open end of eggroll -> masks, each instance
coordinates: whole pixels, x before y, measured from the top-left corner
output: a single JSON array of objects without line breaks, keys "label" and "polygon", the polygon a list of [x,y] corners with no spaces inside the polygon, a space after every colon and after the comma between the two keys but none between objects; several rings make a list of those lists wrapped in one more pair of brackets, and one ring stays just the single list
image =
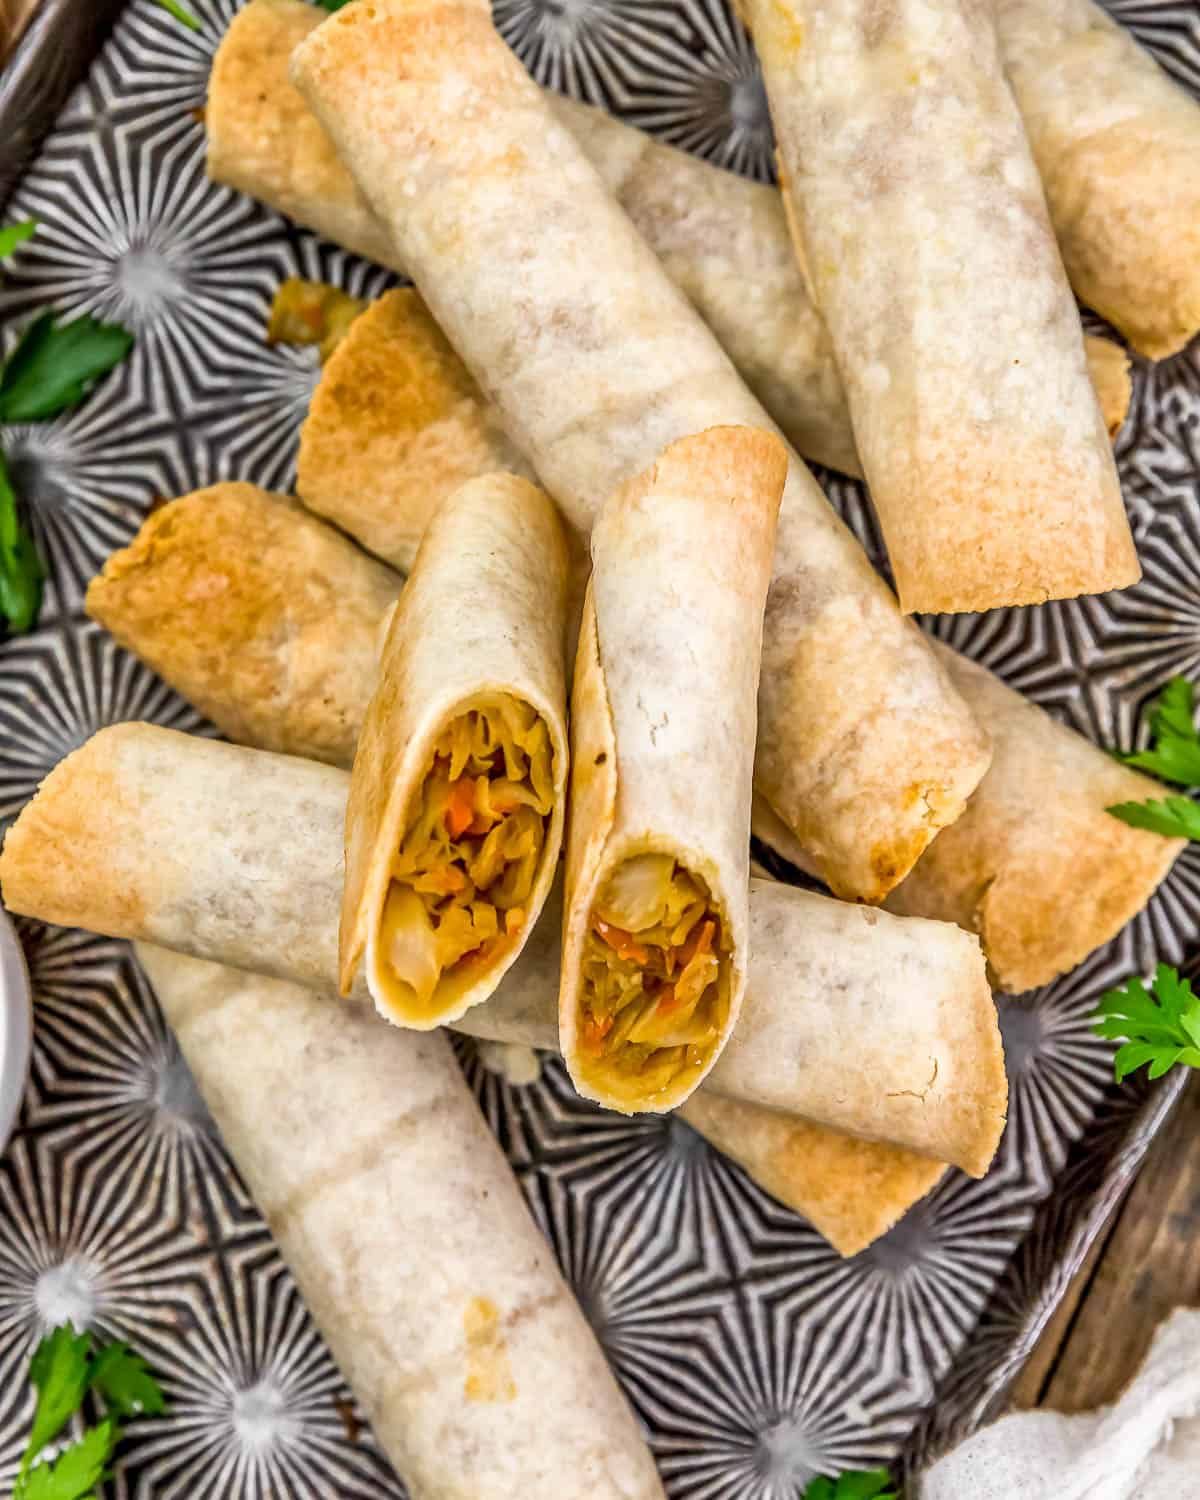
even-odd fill
[{"label": "open end of eggroll", "polygon": [[527,923],[531,900],[544,860],[555,785],[551,737],[545,720],[528,704],[507,693],[481,697],[452,719],[439,735],[429,766],[413,797],[368,959],[377,988],[401,1020],[429,1023],[477,981],[479,968],[517,943]]},{"label": "open end of eggroll", "polygon": [[579,1029],[581,1040],[580,1069],[589,1082],[630,1105],[668,1088],[684,1071],[706,1068],[728,1024],[731,992],[731,947],[725,926],[705,882],[669,854],[648,852],[625,859],[610,873],[592,907],[582,958]]}]

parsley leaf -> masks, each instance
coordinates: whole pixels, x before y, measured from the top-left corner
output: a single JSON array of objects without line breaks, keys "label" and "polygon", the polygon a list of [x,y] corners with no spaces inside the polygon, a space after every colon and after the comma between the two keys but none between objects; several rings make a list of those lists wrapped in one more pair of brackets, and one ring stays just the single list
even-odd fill
[{"label": "parsley leaf", "polygon": [[30,1379],[38,1394],[31,1434],[22,1461],[22,1474],[46,1444],[54,1439],[81,1405],[89,1384],[92,1340],[88,1333],[77,1334],[70,1323],[56,1328],[41,1341],[31,1360]]},{"label": "parsley leaf", "polygon": [[20,520],[15,493],[10,482],[2,451],[0,451],[0,620],[6,620],[12,633],[22,633],[31,629],[40,607],[45,570],[31,535]]},{"label": "parsley leaf", "polygon": [[4,259],[11,255],[20,245],[30,239],[34,234],[38,226],[38,220],[31,220],[7,226],[0,230],[0,259]]},{"label": "parsley leaf", "polygon": [[198,19],[183,7],[178,0],[156,0],[156,3],[178,21],[189,29],[197,32],[201,30],[201,24]]},{"label": "parsley leaf", "polygon": [[1186,796],[1174,795],[1161,800],[1151,799],[1144,802],[1128,802],[1109,806],[1106,811],[1128,825],[1148,830],[1165,836],[1200,840],[1200,805]]},{"label": "parsley leaf", "polygon": [[888,1471],[884,1468],[870,1471],[854,1471],[844,1473],[836,1478],[819,1477],[812,1480],[804,1492],[803,1500],[899,1500],[899,1491],[890,1488]]},{"label": "parsley leaf", "polygon": [[167,1408],[161,1389],[141,1358],[124,1343],[114,1343],[102,1349],[91,1367],[91,1385],[103,1397],[107,1407],[125,1417],[161,1414]]},{"label": "parsley leaf", "polygon": [[1149,749],[1122,756],[1124,763],[1184,786],[1200,786],[1200,738],[1194,722],[1195,704],[1193,686],[1185,677],[1177,676],[1169,680],[1150,712],[1150,728],[1153,743]]},{"label": "parsley leaf", "polygon": [[82,399],[89,384],[122,361],[134,343],[132,335],[117,325],[103,324],[86,315],[64,325],[57,325],[51,313],[41,315],[28,327],[0,373],[0,422],[29,422],[53,417]]},{"label": "parsley leaf", "polygon": [[1149,989],[1139,977],[1131,979],[1123,990],[1118,988],[1104,993],[1092,1026],[1098,1036],[1124,1041],[1114,1057],[1114,1075],[1118,1083],[1135,1070],[1148,1064],[1148,1077],[1156,1080],[1178,1063],[1194,1067],[1200,1066],[1200,998],[1193,993],[1190,982],[1169,965],[1159,964]]},{"label": "parsley leaf", "polygon": [[330,12],[336,12],[350,2],[350,0],[317,0],[317,4],[322,8]]},{"label": "parsley leaf", "polygon": [[96,1485],[106,1477],[105,1470],[119,1437],[119,1430],[115,1421],[110,1419],[87,1431],[79,1442],[66,1449],[53,1463],[41,1463],[32,1470],[17,1492],[18,1500],[83,1500],[93,1495]]}]

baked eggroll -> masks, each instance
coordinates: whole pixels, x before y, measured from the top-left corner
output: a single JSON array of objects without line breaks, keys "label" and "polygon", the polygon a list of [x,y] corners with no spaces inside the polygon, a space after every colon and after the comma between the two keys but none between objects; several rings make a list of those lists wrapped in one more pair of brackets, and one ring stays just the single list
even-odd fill
[{"label": "baked eggroll", "polygon": [[[848,409],[827,331],[808,294],[794,255],[778,192],[657,141],[598,110],[548,93],[547,102],[573,135],[674,281],[696,307],[787,439],[808,459],[861,477]],[[407,571],[418,539],[388,525],[388,497],[397,492],[426,519],[446,492],[422,486],[422,468],[432,468],[434,482],[456,484],[475,474],[514,468],[514,450],[494,417],[462,404],[477,388],[456,359],[446,367],[447,345],[412,303],[395,302],[374,331],[318,390],[301,442],[297,490],[310,508],[338,522],[384,559]],[[397,270],[404,271],[326,135],[288,78],[289,53],[324,17],[307,0],[249,0],[233,19],[215,57],[206,114],[209,173],[334,240]],[[1088,336],[1085,341],[1094,382],[1098,362],[1120,351],[1110,341]],[[403,379],[389,379],[388,334],[407,340],[396,352]],[[423,442],[414,428],[414,412],[426,412],[433,431]],[[417,387],[420,377],[440,383],[437,400]],[[1111,432],[1125,419],[1104,407]]]},{"label": "baked eggroll", "polygon": [[562,840],[567,772],[565,639],[567,554],[560,524],[550,498],[523,478],[498,473],[470,481],[447,500],[425,531],[414,567],[394,612],[355,757],[345,824],[346,879],[341,907],[339,979],[345,995],[365,960],[366,985],[382,1015],[399,1024],[427,1030],[455,1019],[491,994],[541,910],[555,874]]},{"label": "baked eggroll", "polygon": [[1002,68],[990,15],[967,0],[899,0],[866,9],[855,0],[746,0],[762,66],[799,256],[830,333],[863,463],[904,612],[976,611],[1107,591],[1136,582],[1140,572],[1104,422],[1088,374],[1079,318],[1054,239],[1038,175]]},{"label": "baked eggroll", "polygon": [[671,1109],[707,1075],[737,1023],[746,979],[750,812],[762,624],[780,495],[787,470],[787,450],[773,434],[746,428],[717,428],[671,443],[647,472],[620,488],[602,509],[591,535],[592,574],[585,601],[572,696],[571,824],[567,852],[560,1033],[565,1061],[580,1095],[623,1111]]},{"label": "baked eggroll", "polygon": [[719,1151],[733,1160],[765,1191],[803,1217],[844,1257],[854,1256],[892,1228],[907,1211],[935,1187],[947,1170],[946,1165],[896,1146],[856,1138],[800,1119],[703,1090],[691,1096],[680,1109],[681,1116]]},{"label": "baked eggroll", "polygon": [[[336,914],[343,883],[342,840],[349,777],[334,768],[140,724],[105,728],[55,767],[9,831],[0,858],[0,890],[10,910],[47,921],[156,944],[333,993],[337,977]],[[977,939],[950,925],[868,911],[771,882],[753,881],[750,897],[750,981],[741,1023],[711,1071],[709,1087],[852,1132],[888,1140],[980,1175],[995,1150],[1004,1119],[1006,1088],[998,1028]],[[541,1047],[557,1045],[558,928],[553,904],[495,994],[457,1023],[472,1034]]]},{"label": "baked eggroll", "polygon": [[[921,877],[896,899],[902,906],[921,892],[920,914],[978,929],[998,988],[1015,992],[1048,982],[1115,936],[1121,925],[1144,906],[1178,853],[1178,844],[1120,823],[1103,810],[1111,802],[1163,795],[1161,787],[1133,771],[1118,768],[1106,753],[941,643],[935,644],[980,722],[997,741],[1004,774],[983,778],[958,836],[938,846],[958,854],[921,862]],[[258,627],[275,646],[264,654],[218,610],[188,610],[184,632],[176,629],[177,601],[186,594],[200,601],[228,588],[236,596],[240,571],[252,570],[235,529],[207,528],[207,492],[197,492],[151,515],[134,541],[106,565],[102,590],[92,583],[87,610],[185,695],[198,679],[210,717],[245,742],[315,759],[335,737],[350,742],[339,763],[349,766],[372,686],[364,672],[333,707],[305,695],[303,661],[293,661],[294,651],[333,659],[339,649],[364,662],[376,651],[389,596],[402,585],[396,574],[375,602],[362,577],[332,611],[314,617],[311,633],[295,637],[285,628],[291,603],[302,595],[308,574],[307,529],[291,542],[282,528],[273,555],[276,577]],[[980,871],[977,899],[988,898],[991,873],[1002,875],[995,898],[1010,888],[1026,907],[1037,958],[1024,957],[1009,924],[973,919],[974,902],[965,899],[960,869]],[[761,797],[754,797],[752,820],[754,834],[800,868],[815,872],[813,861]],[[264,508],[286,503],[243,485],[242,504]],[[1082,902],[1070,871],[1087,866],[1091,896]],[[1037,816],[1020,821],[1024,795],[1038,801]],[[1045,860],[1062,873],[1047,882],[1041,874]],[[180,516],[169,528],[159,519],[171,511]],[[235,730],[257,725],[262,739]],[[206,664],[197,679],[194,663]]]},{"label": "baked eggroll", "polygon": [[1156,781],[1112,758],[1082,736],[1048,716],[986,669],[943,647],[940,652],[966,700],[991,730],[995,748],[991,768],[958,824],[938,839],[889,902],[892,911],[947,919],[980,936],[997,989],[1017,994],[1047,983],[1114,937],[1144,906],[1187,842],[1127,826],[1105,810],[1116,803],[1162,797],[1165,789]]},{"label": "baked eggroll", "polygon": [[223,482],[159,507],[148,516],[131,544],[113,554],[87,589],[86,610],[234,740],[344,766],[351,764],[369,698],[377,679],[384,618],[399,593],[402,580],[339,533],[309,515],[293,501],[244,483]]},{"label": "baked eggroll", "polygon": [[[717,425],[770,425],[701,319],[676,288],[494,29],[485,0],[433,0],[428,5],[378,0],[331,15],[293,54],[292,72],[377,211],[432,312],[571,521],[586,533],[605,498],[651,463],[669,442]],[[918,633],[900,617],[891,596],[799,460],[793,456],[785,485],[764,634],[756,781],[782,818],[811,850],[837,893],[878,901],[901,878],[940,826],[954,820],[986,766],[989,748]]]},{"label": "baked eggroll", "polygon": [[527,467],[505,435],[495,409],[488,404],[413,288],[396,288],[384,294],[347,328],[328,358],[300,433],[296,492],[309,509],[335,523],[379,557],[405,572],[411,568],[424,530],[445,499],[469,479],[502,471],[525,474]]},{"label": "baked eggroll", "polygon": [[1179,352],[1200,329],[1200,108],[1188,92],[1172,80],[1130,34],[1090,0],[996,0],[996,19],[1003,59],[1041,176],[1063,259],[1077,296],[1120,330],[1139,353],[1157,359]]},{"label": "baked eggroll", "polygon": [[483,1494],[561,1499],[579,1486],[606,1500],[662,1500],[663,1492],[645,1439],[472,1097],[445,1039],[382,1029],[366,1011],[349,1011],[299,987],[140,944],[139,955],[210,1111],[335,1357],[413,1500],[474,1500]]}]

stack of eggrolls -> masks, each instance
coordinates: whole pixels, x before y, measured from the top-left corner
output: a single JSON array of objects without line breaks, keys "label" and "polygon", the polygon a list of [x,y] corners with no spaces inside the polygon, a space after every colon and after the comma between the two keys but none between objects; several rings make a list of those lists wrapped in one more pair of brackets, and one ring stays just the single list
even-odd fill
[{"label": "stack of eggrolls", "polygon": [[[1182,846],[1106,814],[1159,790],[906,622],[901,611],[985,608],[1124,586],[1139,575],[1108,444],[1129,403],[1128,361],[1111,341],[1084,340],[1067,277],[1145,351],[1176,348],[1200,316],[1180,258],[1162,308],[1147,309],[1102,212],[1135,199],[1113,144],[1126,121],[1150,151],[1160,134],[1183,202],[1195,111],[1085,0],[929,11],[905,0],[864,20],[841,1],[749,0],[781,151],[783,194],[736,180],[535,88],[496,35],[485,0],[375,0],[323,17],[298,0],[249,0],[218,52],[207,114],[210,173],[416,280],[367,308],[333,289],[291,283],[277,305],[271,336],[319,342],[325,369],[301,437],[296,501],[231,482],[163,505],[90,586],[87,610],[240,743],[221,744],[139,724],[105,729],[54,769],[4,841],[0,888],[13,911],[136,941],[229,1144],[397,1467],[418,1496],[466,1498],[503,1471],[523,1494],[559,1493],[562,1473],[623,1500],[662,1494],[647,1451],[438,1038],[420,1034],[448,1024],[486,1040],[559,1051],[581,1095],[623,1112],[675,1110],[849,1255],[883,1232],[953,1164],[981,1176],[1002,1133],[1008,1089],[991,990],[1039,986],[1080,961],[1143,906]],[[798,449],[871,481],[900,594],[897,604],[771,420]],[[511,1417],[561,1370],[575,1420],[559,1424],[550,1459],[496,1449]],[[835,893],[832,897],[751,876],[750,829]],[[1112,84],[1107,108],[1061,109],[1046,80],[1079,92],[1091,57]],[[1151,266],[1164,225],[1148,214],[1138,251]],[[270,1053],[271,1128],[260,1116],[261,1053]],[[393,1203],[420,1204],[398,1236]],[[355,1310],[384,1304],[378,1330]]]}]

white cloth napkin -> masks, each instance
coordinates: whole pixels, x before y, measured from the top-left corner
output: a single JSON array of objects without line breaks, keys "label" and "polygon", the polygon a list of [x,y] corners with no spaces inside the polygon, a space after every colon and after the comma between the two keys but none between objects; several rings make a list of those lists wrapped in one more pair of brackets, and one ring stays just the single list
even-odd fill
[{"label": "white cloth napkin", "polygon": [[1160,1327],[1140,1372],[1116,1404],[1093,1413],[1069,1417],[1042,1411],[1011,1415],[974,1435],[929,1470],[918,1486],[919,1500],[1100,1500],[1200,1500],[1200,1310],[1177,1309]]}]

